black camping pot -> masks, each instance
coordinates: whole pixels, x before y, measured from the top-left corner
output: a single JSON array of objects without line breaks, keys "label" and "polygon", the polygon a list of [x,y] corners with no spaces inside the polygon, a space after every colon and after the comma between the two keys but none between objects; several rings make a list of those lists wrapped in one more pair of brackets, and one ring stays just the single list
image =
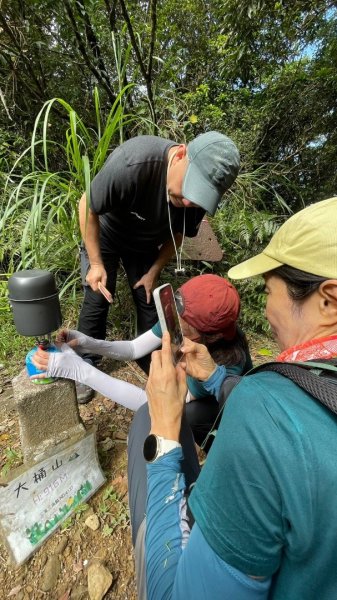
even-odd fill
[{"label": "black camping pot", "polygon": [[57,289],[53,274],[45,270],[32,269],[19,271],[13,274],[8,281],[9,298],[10,304],[13,310],[14,322],[18,333],[22,335],[36,337],[50,333],[58,329],[62,322],[62,318]]}]

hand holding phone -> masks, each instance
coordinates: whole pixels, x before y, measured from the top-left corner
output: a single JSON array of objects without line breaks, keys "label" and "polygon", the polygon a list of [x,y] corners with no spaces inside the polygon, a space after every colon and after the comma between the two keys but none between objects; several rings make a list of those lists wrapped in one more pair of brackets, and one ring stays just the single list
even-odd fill
[{"label": "hand holding phone", "polygon": [[155,303],[162,332],[167,331],[170,333],[172,353],[174,364],[177,364],[183,355],[180,349],[183,344],[183,336],[180,324],[179,317],[176,305],[172,287],[170,284],[165,284],[160,286],[153,291],[153,296]]},{"label": "hand holding phone", "polygon": [[113,299],[111,294],[107,288],[99,281],[98,284],[98,288],[99,290],[108,302],[111,303],[113,302]]}]

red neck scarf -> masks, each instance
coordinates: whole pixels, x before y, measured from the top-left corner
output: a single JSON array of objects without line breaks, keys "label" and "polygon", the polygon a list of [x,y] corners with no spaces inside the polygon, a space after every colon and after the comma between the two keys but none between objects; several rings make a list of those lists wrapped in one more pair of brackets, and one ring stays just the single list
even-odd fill
[{"label": "red neck scarf", "polygon": [[280,362],[301,362],[310,360],[329,359],[337,356],[337,335],[329,336],[311,340],[302,344],[296,345],[284,351],[275,359]]}]

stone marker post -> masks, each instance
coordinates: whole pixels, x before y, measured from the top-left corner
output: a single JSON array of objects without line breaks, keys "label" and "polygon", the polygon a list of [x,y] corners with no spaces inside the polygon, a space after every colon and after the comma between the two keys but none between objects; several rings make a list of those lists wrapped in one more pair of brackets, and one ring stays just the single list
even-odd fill
[{"label": "stone marker post", "polygon": [[85,502],[100,487],[105,483],[105,478],[98,461],[95,431],[86,431],[79,414],[74,382],[63,379],[47,384],[34,384],[28,377],[25,369],[13,380],[14,404],[18,411],[21,445],[25,464],[11,472],[9,479],[0,485],[0,533],[14,563],[18,565],[28,559],[40,546],[76,508],[80,504]]},{"label": "stone marker post", "polygon": [[83,437],[85,433],[85,428],[80,418],[76,396],[75,385],[73,381],[61,379],[49,384],[36,384],[30,381],[25,368],[13,381],[14,403],[18,412],[21,444],[24,462],[38,461],[50,454],[49,450],[53,451],[58,444],[67,440]]}]

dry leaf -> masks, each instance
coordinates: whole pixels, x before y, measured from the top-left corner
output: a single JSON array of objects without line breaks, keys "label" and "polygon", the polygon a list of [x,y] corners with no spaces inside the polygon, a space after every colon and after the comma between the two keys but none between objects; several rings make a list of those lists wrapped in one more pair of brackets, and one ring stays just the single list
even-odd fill
[{"label": "dry leaf", "polygon": [[112,485],[119,495],[119,496],[124,497],[128,490],[128,481],[126,475],[122,476],[120,475],[111,481]]},{"label": "dry leaf", "polygon": [[81,558],[78,562],[73,564],[73,570],[76,574],[77,573],[83,570],[83,562]]},{"label": "dry leaf", "polygon": [[15,586],[10,592],[9,591],[8,597],[15,596],[22,588],[22,586],[20,585]]}]

